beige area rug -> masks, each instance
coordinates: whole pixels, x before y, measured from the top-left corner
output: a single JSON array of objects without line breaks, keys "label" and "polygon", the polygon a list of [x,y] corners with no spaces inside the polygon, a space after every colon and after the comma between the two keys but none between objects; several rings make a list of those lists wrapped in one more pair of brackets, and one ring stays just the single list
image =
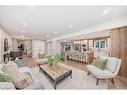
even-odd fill
[{"label": "beige area rug", "polygon": [[[80,70],[63,64],[60,64],[72,70],[72,78],[68,77],[60,82],[60,83],[57,84],[56,89],[58,89],[63,90],[61,89],[70,90],[70,89],[74,90],[72,89],[76,90],[91,89],[108,89],[108,80],[101,80],[99,81],[99,85],[96,85],[96,78],[92,75],[87,76],[87,72],[83,71]],[[49,89],[47,90],[54,89],[52,84],[49,78],[41,71],[39,73],[39,69],[40,68],[36,67],[31,69],[34,77],[36,81],[37,80],[40,82],[41,81],[44,87],[44,89]]]}]

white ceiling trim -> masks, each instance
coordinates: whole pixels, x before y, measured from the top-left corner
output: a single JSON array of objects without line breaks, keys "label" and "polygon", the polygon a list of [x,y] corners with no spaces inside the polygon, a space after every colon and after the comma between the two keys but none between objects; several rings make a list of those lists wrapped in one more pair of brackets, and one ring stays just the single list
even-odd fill
[{"label": "white ceiling trim", "polygon": [[47,41],[59,40],[66,39],[72,37],[80,36],[81,35],[85,35],[86,34],[95,32],[105,30],[116,28],[124,26],[127,26],[127,17],[122,17],[124,18],[121,18],[114,20],[106,22],[102,24],[99,24],[95,26],[84,30],[69,34],[63,36],[48,40]]}]

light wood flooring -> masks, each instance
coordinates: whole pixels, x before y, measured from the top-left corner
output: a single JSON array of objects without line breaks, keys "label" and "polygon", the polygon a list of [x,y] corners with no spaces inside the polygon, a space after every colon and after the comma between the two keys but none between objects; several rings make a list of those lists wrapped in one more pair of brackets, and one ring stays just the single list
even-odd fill
[{"label": "light wood flooring", "polygon": [[[111,83],[113,82],[109,81],[108,85],[108,89],[127,89],[127,78],[122,78],[124,77],[117,76],[117,78],[115,78],[115,85]],[[68,61],[62,63],[76,68],[87,72],[87,68],[86,67],[87,64],[86,63],[82,63],[68,60]],[[23,55],[23,59],[27,61],[28,63],[28,67],[33,68],[31,67],[36,67],[37,65],[36,59],[31,57],[29,57],[25,55]]]}]

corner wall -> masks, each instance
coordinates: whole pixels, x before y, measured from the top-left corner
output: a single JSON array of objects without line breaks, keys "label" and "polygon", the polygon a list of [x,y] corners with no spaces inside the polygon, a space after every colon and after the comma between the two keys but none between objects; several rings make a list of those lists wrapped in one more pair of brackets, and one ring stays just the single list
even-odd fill
[{"label": "corner wall", "polygon": [[0,26],[0,62],[3,61],[3,55],[7,52],[4,52],[4,39],[7,38],[8,40],[8,44],[11,46],[9,50],[10,52],[12,49],[12,39],[11,35],[4,30],[5,29]]},{"label": "corner wall", "polygon": [[46,46],[46,41],[38,40],[32,40],[32,51],[33,57],[38,58],[38,52],[40,49],[42,53],[46,53],[46,49],[44,48],[46,48],[45,44]]}]

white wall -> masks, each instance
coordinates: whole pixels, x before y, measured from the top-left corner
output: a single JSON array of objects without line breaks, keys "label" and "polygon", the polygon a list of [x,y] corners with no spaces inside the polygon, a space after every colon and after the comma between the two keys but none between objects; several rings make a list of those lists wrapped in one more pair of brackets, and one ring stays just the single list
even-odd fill
[{"label": "white wall", "polygon": [[2,38],[2,34],[1,33],[2,33],[0,28],[0,61],[0,63],[2,59],[1,55],[2,57],[2,48],[1,50],[2,46],[1,47],[2,43],[1,45],[2,40],[1,42]]},{"label": "white wall", "polygon": [[47,51],[48,55],[53,55],[57,53],[61,54],[61,43],[60,42],[56,40],[52,40],[52,41],[47,42]]},{"label": "white wall", "polygon": [[38,51],[41,50],[42,53],[46,53],[45,46],[46,41],[38,40],[32,40],[32,51],[33,57],[36,57],[37,59],[38,55]]},{"label": "white wall", "polygon": [[28,56],[31,52],[32,54],[32,40],[27,40],[26,43],[27,54]]},{"label": "white wall", "polygon": [[50,41],[48,42],[47,43],[47,55],[52,55],[52,50],[51,43],[53,42]]},{"label": "white wall", "polygon": [[7,38],[8,40],[8,45],[11,46],[9,50],[10,52],[12,49],[12,38],[10,34],[8,33],[0,26],[0,61],[3,61],[3,55],[8,52],[4,52],[4,39]]},{"label": "white wall", "polygon": [[12,38],[12,48],[13,52],[14,50],[18,50],[18,43],[16,38]]}]

